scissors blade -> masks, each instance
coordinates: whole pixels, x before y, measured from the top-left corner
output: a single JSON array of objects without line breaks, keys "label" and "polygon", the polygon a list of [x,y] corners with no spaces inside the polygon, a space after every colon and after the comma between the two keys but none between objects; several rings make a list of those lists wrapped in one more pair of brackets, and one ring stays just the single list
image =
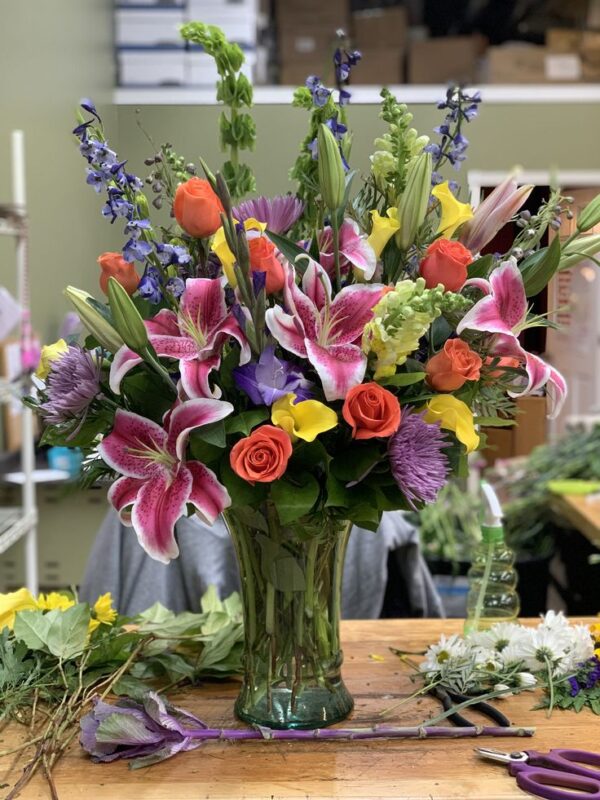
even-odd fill
[{"label": "scissors blade", "polygon": [[520,751],[509,753],[491,748],[477,747],[475,751],[479,757],[506,764],[519,763],[528,761],[528,757],[527,753]]}]

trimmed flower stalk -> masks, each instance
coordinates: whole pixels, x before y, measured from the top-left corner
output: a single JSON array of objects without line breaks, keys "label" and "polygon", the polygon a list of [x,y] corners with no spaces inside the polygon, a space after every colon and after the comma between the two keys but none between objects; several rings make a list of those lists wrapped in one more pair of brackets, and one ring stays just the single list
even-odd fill
[{"label": "trimmed flower stalk", "polygon": [[326,741],[387,739],[434,738],[443,739],[485,737],[531,737],[536,729],[529,727],[503,727],[481,726],[464,727],[428,726],[424,725],[407,727],[382,726],[347,728],[319,728],[311,730],[274,730],[261,727],[252,729],[224,728],[212,728],[194,715],[170,703],[155,692],[148,692],[140,703],[125,697],[114,706],[96,698],[92,711],[81,719],[80,744],[95,762],[107,762],[129,758],[133,769],[152,765],[182,752],[194,749],[209,741],[313,741],[317,739]]}]

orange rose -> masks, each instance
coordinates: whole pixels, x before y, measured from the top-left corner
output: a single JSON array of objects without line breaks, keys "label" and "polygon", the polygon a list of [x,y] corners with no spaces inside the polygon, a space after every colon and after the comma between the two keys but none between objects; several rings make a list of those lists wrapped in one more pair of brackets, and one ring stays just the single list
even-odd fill
[{"label": "orange rose", "polygon": [[446,290],[455,292],[460,290],[467,278],[467,267],[473,260],[471,252],[459,242],[441,238],[436,240],[427,248],[425,256],[420,263],[419,269],[421,276],[425,279],[427,288],[435,288],[438,284],[442,284]]},{"label": "orange rose", "polygon": [[367,439],[377,437],[385,437],[395,433],[400,424],[401,412],[398,400],[392,393],[374,382],[354,386],[347,394],[342,411],[344,419],[353,428],[352,437],[356,439]]},{"label": "orange rose", "polygon": [[493,379],[498,379],[504,377],[506,373],[503,368],[508,367],[517,368],[521,365],[517,358],[507,356],[501,357],[495,357],[488,356],[485,360],[485,365],[488,366],[496,361],[495,368],[487,373],[487,377]]},{"label": "orange rose", "polygon": [[279,478],[284,474],[289,459],[292,453],[292,445],[289,435],[280,428],[270,425],[263,425],[256,429],[247,437],[237,442],[232,449],[230,455],[230,463],[233,470],[237,475],[252,484],[256,482],[271,482]]},{"label": "orange rose", "polygon": [[478,354],[471,350],[467,343],[459,339],[448,339],[445,343],[442,351],[430,358],[425,367],[427,375],[427,383],[435,390],[441,392],[451,392],[460,388],[468,380],[479,380],[482,360]]},{"label": "orange rose", "polygon": [[275,247],[266,236],[259,236],[248,240],[248,246],[250,257],[250,263],[252,271],[262,272],[266,272],[266,293],[269,295],[283,290],[285,279],[285,273],[282,265],[275,255]]},{"label": "orange rose", "polygon": [[107,293],[108,281],[110,277],[114,277],[123,287],[130,296],[137,290],[140,279],[136,272],[133,264],[126,261],[119,252],[105,252],[98,257],[97,262],[101,267],[100,284],[101,289],[105,294]]},{"label": "orange rose", "polygon": [[175,218],[181,227],[190,235],[197,238],[205,238],[211,236],[221,225],[220,213],[224,211],[222,204],[207,180],[194,177],[179,185],[176,190],[173,208]]}]

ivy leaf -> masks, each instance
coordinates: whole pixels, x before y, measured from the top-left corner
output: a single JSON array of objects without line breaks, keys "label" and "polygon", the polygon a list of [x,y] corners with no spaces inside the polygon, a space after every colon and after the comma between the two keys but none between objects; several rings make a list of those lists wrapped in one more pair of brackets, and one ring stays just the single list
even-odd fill
[{"label": "ivy leaf", "polygon": [[240,433],[245,436],[249,435],[254,427],[258,425],[269,417],[269,411],[266,407],[262,407],[242,412],[234,416],[226,418],[224,422],[226,434],[233,434]]},{"label": "ivy leaf", "polygon": [[282,524],[290,523],[309,513],[319,498],[320,490],[317,480],[310,473],[304,473],[298,483],[293,483],[285,479],[281,479],[271,484],[271,497],[276,507],[279,518]]}]

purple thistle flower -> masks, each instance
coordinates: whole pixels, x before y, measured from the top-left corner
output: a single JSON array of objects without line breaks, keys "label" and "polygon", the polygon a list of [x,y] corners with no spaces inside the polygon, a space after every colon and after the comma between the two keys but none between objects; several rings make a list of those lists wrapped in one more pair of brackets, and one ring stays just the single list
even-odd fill
[{"label": "purple thistle flower", "polygon": [[449,444],[438,424],[431,424],[424,422],[422,414],[412,413],[404,411],[398,431],[389,439],[388,456],[393,477],[412,508],[416,510],[415,502],[435,503],[439,490],[445,485],[449,471],[448,457],[441,450]]},{"label": "purple thistle flower", "polygon": [[289,194],[268,198],[263,196],[241,202],[232,212],[235,219],[243,221],[250,218],[254,218],[267,224],[267,228],[274,233],[282,234],[290,230],[300,217],[304,208],[303,202],[295,196]]},{"label": "purple thistle flower", "polygon": [[297,402],[313,397],[313,384],[306,379],[300,369],[290,362],[275,357],[274,346],[269,346],[262,352],[258,363],[249,363],[238,367],[233,370],[233,377],[238,388],[247,394],[254,405],[271,405],[279,399],[289,393],[295,393]]},{"label": "purple thistle flower", "polygon": [[41,406],[45,420],[49,423],[56,425],[84,417],[89,406],[100,391],[100,364],[98,359],[88,351],[78,346],[71,345],[66,352],[52,363],[46,383],[47,401]]},{"label": "purple thistle flower", "polygon": [[137,758],[135,766],[146,766],[170,757],[179,752],[190,750],[200,746],[203,740],[191,738],[193,734],[207,727],[203,722],[188,712],[174,706],[153,691],[145,695],[142,704],[128,698],[120,699],[116,705],[107,704],[100,699],[95,699],[93,710],[80,720],[80,744],[96,762],[108,762],[122,758]]}]

